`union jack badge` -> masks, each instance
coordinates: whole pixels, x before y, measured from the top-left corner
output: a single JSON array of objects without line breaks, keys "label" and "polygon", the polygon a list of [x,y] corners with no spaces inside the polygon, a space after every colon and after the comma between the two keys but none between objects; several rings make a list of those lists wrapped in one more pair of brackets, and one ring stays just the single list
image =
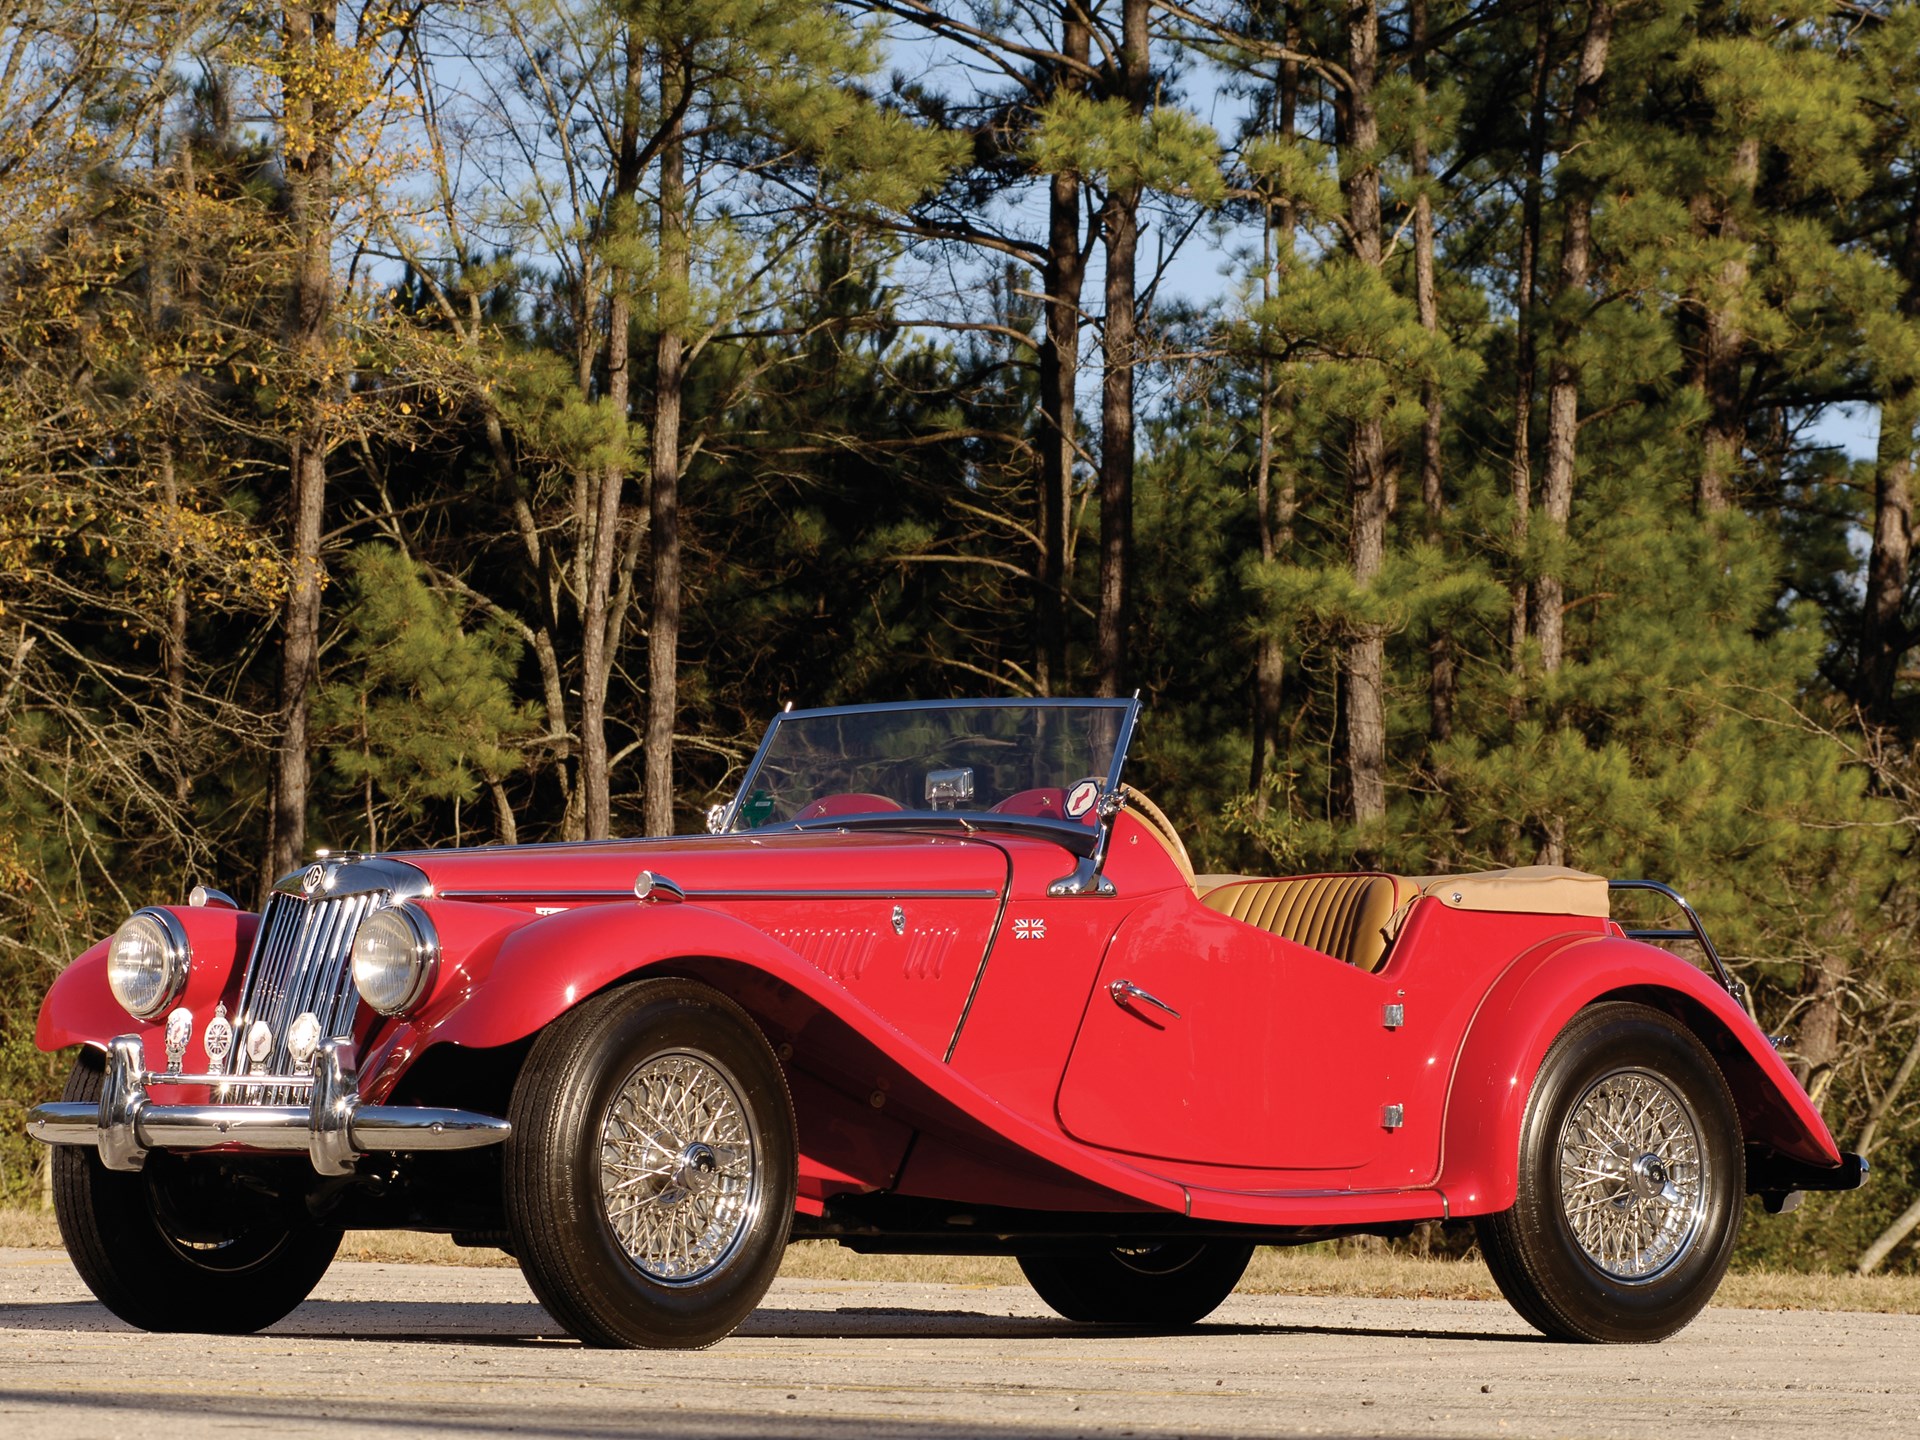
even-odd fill
[{"label": "union jack badge", "polygon": [[227,1058],[233,1045],[233,1027],[227,1016],[224,1002],[216,1006],[216,1014],[208,1024],[203,1043],[209,1060],[209,1073],[217,1075],[226,1073]]}]

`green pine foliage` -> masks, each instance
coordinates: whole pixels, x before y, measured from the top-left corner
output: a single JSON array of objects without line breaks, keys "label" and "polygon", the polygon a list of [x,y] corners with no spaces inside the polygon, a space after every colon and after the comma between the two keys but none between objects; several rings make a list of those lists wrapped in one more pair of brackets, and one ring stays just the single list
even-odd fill
[{"label": "green pine foliage", "polygon": [[[1104,201],[1141,188],[1131,626],[1124,683],[1148,700],[1134,775],[1178,821],[1203,872],[1284,873],[1374,865],[1415,874],[1546,860],[1671,882],[1691,897],[1844,1145],[1874,1123],[1875,1186],[1750,1230],[1748,1254],[1795,1266],[1850,1265],[1915,1196],[1920,1082],[1886,1101],[1919,1024],[1920,831],[1920,585],[1905,558],[1920,422],[1920,3],[1686,0],[1504,6],[1386,3],[1360,147],[1350,7],[1253,1],[1156,14],[1144,102],[1120,70],[1122,6],[837,5],[745,0],[509,0],[495,12],[421,11],[419,61],[383,70],[397,136],[357,129],[337,177],[337,345],[320,380],[286,352],[287,172],[240,114],[265,78],[254,19],[200,10],[191,35],[146,12],[121,17],[122,54],[71,51],[0,103],[49,120],[0,149],[0,1197],[35,1184],[17,1110],[59,1080],[24,1023],[53,972],[125,912],[206,879],[249,899],[260,889],[281,708],[278,614],[289,592],[288,417],[318,404],[329,445],[319,669],[312,694],[310,840],[357,848],[581,835],[582,687],[588,626],[606,622],[612,828],[636,829],[644,802],[662,337],[680,340],[677,519],[681,546],[674,805],[682,830],[729,790],[777,706],[1038,690],[1044,682],[1047,477],[1065,472],[1065,694],[1091,687],[1100,594]],[[1385,634],[1386,817],[1355,824],[1350,698],[1355,636]],[[1045,416],[1048,287],[1079,260],[1077,409],[1065,463]],[[1355,433],[1377,423],[1387,446],[1385,549],[1378,575],[1355,575]],[[1378,175],[1379,258],[1356,242],[1355,176]],[[1260,656],[1277,663],[1279,708],[1258,755]],[[1549,515],[1550,430],[1564,448],[1565,527]],[[1833,448],[1841,414],[1877,420],[1878,446]],[[679,99],[682,197],[659,168]],[[607,614],[590,613],[591,567],[606,553]],[[685,208],[685,279],[674,269],[673,206]],[[1563,644],[1543,643],[1540,604],[1557,604]],[[617,491],[607,546],[597,499],[609,474]]]},{"label": "green pine foliage", "polygon": [[450,807],[470,805],[525,765],[522,744],[542,728],[539,706],[517,700],[512,684],[523,650],[519,637],[498,620],[473,620],[446,592],[430,588],[417,565],[392,547],[373,542],[353,550],[341,565],[348,597],[330,683],[321,690],[313,716],[337,794],[348,802],[335,812],[334,827],[349,825],[354,796],[365,830],[330,835],[339,846],[365,850],[392,848],[437,834]]}]

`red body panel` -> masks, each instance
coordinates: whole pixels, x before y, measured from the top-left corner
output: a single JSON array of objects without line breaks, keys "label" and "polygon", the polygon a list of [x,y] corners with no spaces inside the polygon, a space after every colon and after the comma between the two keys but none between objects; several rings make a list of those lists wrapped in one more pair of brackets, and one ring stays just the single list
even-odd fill
[{"label": "red body panel", "polygon": [[[138,1033],[156,1062],[164,1053],[164,1012],[152,1022],[137,1021],[115,1001],[107,983],[107,941],[103,940],[83,953],[58,976],[44,998],[37,1018],[35,1044],[48,1052],[78,1044],[103,1049],[114,1036]],[[217,1002],[234,1006],[239,977],[259,923],[258,915],[221,908],[167,907],[187,933],[193,959],[183,994],[168,1010],[183,1004],[201,1016],[210,1016]],[[203,1027],[198,1027],[182,1064],[189,1069],[205,1069],[206,1059],[201,1043]]]},{"label": "red body panel", "polygon": [[[1370,1160],[1386,1136],[1379,1123],[1382,1103],[1396,1094],[1392,1068],[1398,1049],[1379,1021],[1394,987],[1351,966],[1205,908],[1184,892],[1170,891],[1132,911],[1109,948],[1059,1089],[1058,1112],[1065,1131],[1088,1144],[1168,1161],[1271,1170],[1347,1170]],[[1123,980],[1139,986],[1180,1013],[1172,1015],[1148,1003],[1116,1004],[1107,987]]]},{"label": "red body panel", "polygon": [[1840,1153],[1815,1106],[1758,1029],[1728,994],[1701,972],[1661,950],[1615,935],[1533,950],[1507,967],[1486,995],[1459,1054],[1448,1099],[1443,1186],[1456,1214],[1491,1213],[1511,1205],[1516,1189],[1516,1137],[1532,1083],[1553,1039],[1579,1009],[1602,998],[1636,999],[1681,1014],[1714,1052],[1735,1096],[1745,1137],[1814,1164],[1839,1165]]},{"label": "red body panel", "polygon": [[[1534,1076],[1551,1041],[1580,1007],[1612,995],[1666,1006],[1702,1034],[1734,1087],[1747,1137],[1816,1164],[1839,1162],[1819,1115],[1752,1023],[1710,979],[1666,952],[1621,938],[1599,919],[1466,912],[1418,901],[1379,974],[1369,974],[1206,908],[1187,888],[1153,835],[1125,812],[1116,821],[1105,868],[1112,896],[1048,897],[1074,858],[1050,839],[1000,832],[794,832],[405,855],[434,885],[422,906],[440,933],[445,958],[427,1001],[400,1022],[363,1016],[361,1086],[371,1101],[405,1092],[414,1067],[439,1046],[489,1051],[523,1042],[584,998],[648,971],[698,976],[735,998],[759,1023],[787,1067],[801,1131],[801,1207],[815,1213],[836,1194],[871,1190],[1031,1209],[1166,1210],[1257,1226],[1382,1224],[1499,1209],[1511,1202],[1519,1123]],[[159,1027],[134,1025],[105,991],[103,945],[88,952],[53,985],[36,1038],[47,1049],[139,1030],[157,1054]],[[215,910],[179,910],[196,952],[185,1002],[199,1014],[234,994],[256,917]],[[1125,978],[1169,1003],[1179,1017],[1112,1000],[1107,986]],[[689,898],[634,900],[632,882],[643,867],[672,880]],[[1382,1124],[1385,1105],[1401,1106],[1404,1124]],[[1403,1024],[1385,1024],[1387,1004],[1404,1006]]]}]

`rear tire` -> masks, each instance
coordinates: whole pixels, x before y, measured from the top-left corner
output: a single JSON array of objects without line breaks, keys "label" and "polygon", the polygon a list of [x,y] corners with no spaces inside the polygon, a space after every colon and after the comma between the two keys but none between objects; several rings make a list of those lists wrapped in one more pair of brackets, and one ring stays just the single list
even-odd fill
[{"label": "rear tire", "polygon": [[1551,1046],[1535,1082],[1521,1130],[1517,1199],[1510,1210],[1475,1221],[1482,1251],[1500,1290],[1523,1318],[1553,1339],[1627,1344],[1662,1340],[1685,1327],[1711,1299],[1730,1260],[1744,1209],[1744,1153],[1737,1111],[1721,1071],[1695,1036],[1661,1011],[1632,1003],[1606,1002],[1580,1012]]},{"label": "rear tire", "polygon": [[642,980],[586,1002],[548,1027],[535,1044],[515,1085],[504,1160],[506,1208],[513,1249],[535,1294],[559,1323],[585,1344],[598,1347],[702,1348],[727,1336],[758,1306],[779,1268],[791,1226],[797,1181],[795,1126],[784,1075],[768,1043],[745,1012],[719,992],[690,980]]},{"label": "rear tire", "polygon": [[[205,1222],[207,1190],[187,1196],[171,1156],[151,1156],[142,1172],[106,1170],[92,1146],[56,1146],[52,1160],[54,1209],[66,1249],[79,1275],[102,1305],[125,1322],[151,1332],[247,1334],[275,1323],[300,1305],[325,1274],[342,1239],[340,1229],[282,1215],[238,1220],[229,1227],[196,1228],[192,1235],[173,1216]],[[62,1095],[67,1101],[98,1101],[105,1077],[96,1056],[84,1055],[75,1063]]]},{"label": "rear tire", "polygon": [[1250,1262],[1253,1246],[1216,1241],[1189,1241],[1120,1248],[1095,1253],[1018,1257],[1021,1270],[1040,1297],[1062,1317],[1077,1322],[1172,1330],[1192,1326],[1210,1314],[1230,1295]]}]

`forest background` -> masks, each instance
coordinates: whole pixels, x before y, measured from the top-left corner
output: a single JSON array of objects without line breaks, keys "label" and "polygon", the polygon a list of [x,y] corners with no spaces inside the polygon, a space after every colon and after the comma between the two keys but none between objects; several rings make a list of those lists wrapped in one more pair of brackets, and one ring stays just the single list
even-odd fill
[{"label": "forest background", "polygon": [[[0,1199],[37,1186],[21,1108],[58,1087],[62,1062],[31,1050],[31,1018],[49,978],[131,909],[208,881],[248,899],[308,851],[697,830],[779,705],[976,694],[1144,693],[1134,775],[1179,821],[1203,870],[1441,869],[1546,862],[1666,879],[1691,895],[1843,1144],[1871,1155],[1874,1184],[1747,1230],[1748,1257],[1797,1267],[1917,1266],[1920,776],[1912,494],[1920,408],[1920,5],[1913,0],[846,0],[0,1]],[[1871,441],[1833,444],[1844,416]]]}]

